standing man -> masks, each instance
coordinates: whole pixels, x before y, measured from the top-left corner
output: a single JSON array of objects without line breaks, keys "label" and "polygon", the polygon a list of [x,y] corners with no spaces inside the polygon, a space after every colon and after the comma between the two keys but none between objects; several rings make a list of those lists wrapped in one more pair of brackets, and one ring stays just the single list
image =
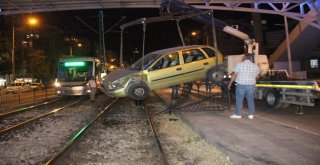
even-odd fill
[{"label": "standing man", "polygon": [[242,119],[241,112],[241,111],[243,107],[243,103],[244,97],[246,97],[248,105],[249,112],[248,113],[248,118],[253,120],[254,116],[255,105],[254,100],[254,95],[256,80],[258,77],[260,71],[257,65],[251,62],[252,56],[248,54],[244,56],[244,61],[243,61],[235,66],[233,72],[231,79],[229,83],[228,88],[230,91],[231,86],[234,81],[237,83],[236,88],[236,107],[235,114],[229,117],[231,118],[238,119]]},{"label": "standing man", "polygon": [[90,100],[91,102],[95,101],[96,88],[96,84],[95,77],[93,77],[89,80],[89,84],[91,91],[90,96]]},{"label": "standing man", "polygon": [[174,100],[178,99],[178,93],[180,85],[178,84],[179,85],[175,85],[171,87],[172,89],[172,95],[171,99]]}]

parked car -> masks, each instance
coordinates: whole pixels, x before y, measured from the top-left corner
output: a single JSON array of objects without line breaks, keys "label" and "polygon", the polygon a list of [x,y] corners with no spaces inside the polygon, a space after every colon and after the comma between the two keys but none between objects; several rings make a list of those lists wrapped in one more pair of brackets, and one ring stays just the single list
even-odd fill
[{"label": "parked car", "polygon": [[36,82],[32,82],[31,85],[32,90],[41,90],[45,88],[44,84]]},{"label": "parked car", "polygon": [[5,93],[15,93],[28,92],[32,91],[31,83],[29,82],[15,82],[11,84],[5,89]]},{"label": "parked car", "polygon": [[129,96],[136,100],[144,100],[152,90],[158,89],[202,79],[208,79],[211,81],[223,81],[224,69],[223,58],[221,54],[216,55],[214,50],[212,47],[203,45],[193,45],[191,46],[187,46],[177,47],[155,51],[148,54],[129,67],[113,72],[106,76],[102,82],[101,89],[106,95],[113,97],[124,97]]}]

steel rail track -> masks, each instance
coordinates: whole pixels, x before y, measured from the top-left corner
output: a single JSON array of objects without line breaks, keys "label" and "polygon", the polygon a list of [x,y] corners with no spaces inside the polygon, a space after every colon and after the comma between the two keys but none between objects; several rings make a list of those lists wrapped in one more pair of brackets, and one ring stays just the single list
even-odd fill
[{"label": "steel rail track", "polygon": [[20,127],[30,123],[41,118],[43,118],[50,115],[60,111],[61,110],[74,105],[82,101],[81,99],[65,106],[58,108],[56,108],[49,112],[44,114],[27,120],[14,125],[4,129],[0,130],[0,136],[1,136]]},{"label": "steel rail track", "polygon": [[99,117],[107,111],[108,111],[111,106],[116,102],[118,101],[118,99],[114,99],[113,101],[104,108],[93,118],[88,122],[86,123],[84,127],[83,127],[73,136],[71,140],[69,140],[65,146],[56,154],[45,163],[45,165],[50,165],[57,161],[67,150],[69,148],[82,136],[83,136],[90,126],[92,126],[99,118]]},{"label": "steel rail track", "polygon": [[33,105],[26,107],[11,111],[10,112],[0,113],[0,119],[4,117],[5,117],[15,114],[29,110],[33,108],[40,107],[38,106],[46,105],[57,101],[60,99],[56,99],[49,101],[45,101],[45,102],[34,105]]},{"label": "steel rail track", "polygon": [[150,127],[154,136],[153,137],[157,144],[157,149],[158,147],[161,156],[161,160],[163,165],[169,165],[168,161],[166,157],[163,149],[158,136],[155,128],[154,123],[151,116],[149,112],[149,107],[147,105],[143,105],[142,109],[144,109],[144,111],[148,119],[148,121],[150,125]]}]

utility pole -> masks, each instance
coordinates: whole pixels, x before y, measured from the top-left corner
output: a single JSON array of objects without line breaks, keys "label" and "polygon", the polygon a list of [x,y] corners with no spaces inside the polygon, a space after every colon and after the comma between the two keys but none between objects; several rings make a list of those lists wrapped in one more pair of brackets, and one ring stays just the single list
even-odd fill
[{"label": "utility pole", "polygon": [[104,18],[103,11],[99,11],[99,55],[103,57],[104,62],[104,66],[105,70],[107,70],[106,67],[106,60],[105,47],[104,32],[104,20],[103,20]]},{"label": "utility pole", "polygon": [[15,29],[13,24],[12,29],[12,58],[11,56],[12,64],[12,75],[14,81],[15,79]]},{"label": "utility pole", "polygon": [[212,31],[213,37],[214,49],[216,58],[215,63],[217,66],[218,64],[218,51],[219,53],[218,49],[217,40],[215,22],[214,13],[212,9],[211,13],[212,15],[211,19],[212,23]]}]

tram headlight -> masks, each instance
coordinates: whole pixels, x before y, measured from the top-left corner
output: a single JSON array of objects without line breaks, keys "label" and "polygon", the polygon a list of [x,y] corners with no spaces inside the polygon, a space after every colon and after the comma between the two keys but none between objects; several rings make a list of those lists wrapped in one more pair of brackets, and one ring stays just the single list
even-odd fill
[{"label": "tram headlight", "polygon": [[61,84],[59,82],[55,82],[54,85],[56,87],[61,87]]}]

